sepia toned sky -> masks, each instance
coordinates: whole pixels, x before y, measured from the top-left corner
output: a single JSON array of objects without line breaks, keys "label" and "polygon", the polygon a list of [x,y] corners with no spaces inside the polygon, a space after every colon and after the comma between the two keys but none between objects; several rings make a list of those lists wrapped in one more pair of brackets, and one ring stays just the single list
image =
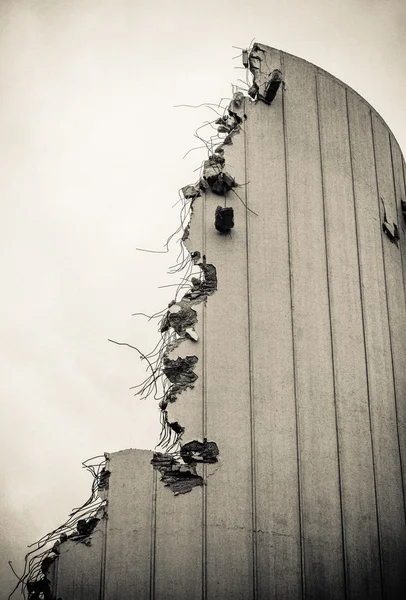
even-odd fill
[{"label": "sepia toned sky", "polygon": [[246,78],[236,46],[244,49],[254,39],[309,60],[346,82],[364,97],[382,115],[406,152],[406,3],[402,0],[269,0],[256,2],[173,0],[0,0],[0,343],[0,454],[0,600],[6,599],[15,582],[7,561],[20,573],[26,546],[64,522],[72,508],[81,504],[88,498],[91,480],[80,463],[92,456],[127,448],[153,448],[160,432],[157,403],[140,400],[128,389],[145,378],[145,365],[134,350],[109,343],[107,338],[130,343],[146,353],[159,341],[155,322],[131,314],[137,312],[154,313],[169,304],[174,290],[179,277],[166,274],[176,260],[178,245],[167,254],[142,253],[135,248],[162,250],[169,235],[179,227],[178,189],[198,178],[197,168],[205,157],[204,149],[188,151],[202,144],[193,135],[198,126],[216,117],[209,108],[174,107],[216,102],[231,96],[231,83],[243,86]]}]

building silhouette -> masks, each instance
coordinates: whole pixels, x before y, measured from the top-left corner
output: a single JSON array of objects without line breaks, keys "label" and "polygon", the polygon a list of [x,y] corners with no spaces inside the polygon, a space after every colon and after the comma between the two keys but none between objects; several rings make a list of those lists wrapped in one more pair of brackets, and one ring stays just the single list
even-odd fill
[{"label": "building silhouette", "polygon": [[216,121],[222,140],[205,163],[200,181],[183,189],[184,204],[193,212],[183,240],[201,277],[192,279],[189,292],[170,306],[160,325],[166,346],[159,366],[166,385],[160,404],[163,432],[159,452],[128,450],[111,454],[97,483],[105,500],[91,523],[86,518],[74,535],[63,538],[43,570],[49,597],[64,600],[153,600],[392,599],[406,598],[406,541],[405,496],[406,433],[405,236],[405,164],[398,144],[384,121],[362,97],[325,71],[301,59],[258,43],[242,57],[254,80],[248,96],[237,93],[225,114]]}]

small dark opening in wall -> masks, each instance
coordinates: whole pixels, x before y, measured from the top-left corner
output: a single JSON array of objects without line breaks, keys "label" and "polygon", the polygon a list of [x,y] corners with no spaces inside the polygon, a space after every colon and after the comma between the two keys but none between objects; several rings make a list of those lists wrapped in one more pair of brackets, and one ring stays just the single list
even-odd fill
[{"label": "small dark opening in wall", "polygon": [[282,81],[282,74],[280,70],[276,69],[272,72],[269,81],[265,89],[264,99],[269,105],[273,101],[279,88]]}]

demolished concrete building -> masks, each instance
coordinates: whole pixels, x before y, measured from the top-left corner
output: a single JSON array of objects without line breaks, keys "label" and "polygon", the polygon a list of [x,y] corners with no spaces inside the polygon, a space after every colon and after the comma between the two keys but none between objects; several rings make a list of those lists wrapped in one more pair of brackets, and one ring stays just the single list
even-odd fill
[{"label": "demolished concrete building", "polygon": [[398,599],[406,596],[406,382],[405,287],[406,265],[405,208],[405,164],[397,141],[378,113],[352,89],[321,69],[301,59],[257,43],[242,56],[253,77],[248,97],[237,91],[226,112],[216,121],[222,140],[205,161],[200,181],[183,189],[183,198],[192,211],[182,239],[200,273],[181,300],[171,303],[159,326],[167,342],[159,367],[166,383],[160,405],[164,436],[159,452],[127,450],[109,455],[95,478],[100,500],[70,535],[56,531],[60,538],[27,584],[29,598],[72,600],[176,600],[354,599]]}]

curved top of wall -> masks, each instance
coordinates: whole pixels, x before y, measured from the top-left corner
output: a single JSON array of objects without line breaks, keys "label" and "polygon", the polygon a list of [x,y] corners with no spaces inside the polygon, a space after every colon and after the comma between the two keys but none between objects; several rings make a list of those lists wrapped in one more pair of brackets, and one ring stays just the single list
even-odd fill
[{"label": "curved top of wall", "polygon": [[[271,56],[271,59],[279,59],[275,62],[280,62],[282,72],[284,71],[283,67],[284,63],[284,57],[288,57],[296,61],[311,67],[316,73],[327,77],[334,81],[342,87],[352,93],[362,101],[382,122],[394,139],[401,150],[399,142],[391,129],[383,118],[370,103],[357,92],[347,84],[327,71],[309,61],[279,49],[274,48],[258,42],[255,42],[249,55],[250,59],[249,64],[249,68],[254,76],[255,81],[255,75],[252,68],[252,59],[255,58],[255,53],[259,51],[266,53]],[[265,76],[267,83],[269,78],[269,72],[261,74],[257,74],[260,80],[262,75],[263,80],[260,85],[265,82]]]}]

